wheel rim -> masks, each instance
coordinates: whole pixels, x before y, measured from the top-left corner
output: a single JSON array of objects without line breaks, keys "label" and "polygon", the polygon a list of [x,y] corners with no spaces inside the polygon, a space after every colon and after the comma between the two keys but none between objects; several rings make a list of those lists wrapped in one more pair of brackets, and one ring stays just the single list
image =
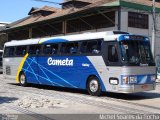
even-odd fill
[{"label": "wheel rim", "polygon": [[98,81],[96,80],[91,80],[90,84],[89,84],[91,92],[96,92],[98,89]]},{"label": "wheel rim", "polygon": [[20,77],[20,82],[21,84],[25,84],[25,75],[23,73]]}]

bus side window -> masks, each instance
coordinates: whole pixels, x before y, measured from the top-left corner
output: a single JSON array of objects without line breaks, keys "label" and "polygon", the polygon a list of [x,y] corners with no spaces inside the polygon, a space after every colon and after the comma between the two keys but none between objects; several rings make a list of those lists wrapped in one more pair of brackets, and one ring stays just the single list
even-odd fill
[{"label": "bus side window", "polygon": [[101,41],[92,41],[91,43],[90,41],[87,48],[90,48],[89,53],[96,54],[100,53],[101,47]]},{"label": "bus side window", "polygon": [[78,50],[78,42],[74,42],[76,43],[63,43],[61,46],[61,53],[64,54],[76,54]]},{"label": "bus side window", "polygon": [[68,45],[69,53],[72,54],[77,54],[78,50],[78,42],[74,42],[76,43],[70,43],[72,44]]},{"label": "bus side window", "polygon": [[43,50],[43,54],[49,55],[52,54],[57,54],[58,48],[58,44],[48,44],[44,46]]},{"label": "bus side window", "polygon": [[95,54],[99,54],[101,50],[101,41],[99,40],[93,40],[91,41],[86,41],[82,42],[80,50],[82,54],[83,53]]},{"label": "bus side window", "polygon": [[87,41],[85,41],[81,43],[80,52],[82,53],[86,53],[87,49]]},{"label": "bus side window", "polygon": [[5,47],[4,53],[4,57],[7,57],[9,53],[9,48],[7,47]]},{"label": "bus side window", "polygon": [[26,53],[27,47],[25,46],[17,46],[16,49],[16,55],[21,56],[25,55]]},{"label": "bus side window", "polygon": [[57,54],[58,50],[58,44],[52,44],[52,47],[51,54]]},{"label": "bus side window", "polygon": [[46,44],[48,45],[44,45],[43,52],[45,55],[51,54],[52,53],[52,49],[50,44]]},{"label": "bus side window", "polygon": [[61,54],[65,54],[66,52],[66,43],[62,43],[61,45],[60,52]]},{"label": "bus side window", "polygon": [[13,47],[6,47],[4,51],[4,57],[9,57],[14,56],[14,54],[15,48]]},{"label": "bus side window", "polygon": [[115,45],[109,45],[108,48],[108,58],[109,62],[118,62],[118,55],[117,50]]},{"label": "bus side window", "polygon": [[9,56],[9,52],[10,48],[9,47],[5,47],[4,53],[4,57],[8,57]]},{"label": "bus side window", "polygon": [[96,46],[97,42],[95,41],[89,41],[87,45],[87,53],[94,53],[94,49],[96,49]]},{"label": "bus side window", "polygon": [[41,46],[37,45],[36,47],[35,45],[36,55],[42,54],[41,53]]},{"label": "bus side window", "polygon": [[34,46],[29,46],[29,52],[28,50],[29,55],[36,55],[40,54],[40,46],[32,45]]},{"label": "bus side window", "polygon": [[34,53],[34,46],[29,46],[29,52],[28,50],[29,55],[35,54]]},{"label": "bus side window", "polygon": [[16,47],[10,47],[9,50],[9,54],[7,55],[11,56],[14,56],[15,48]]},{"label": "bus side window", "polygon": [[76,54],[77,52],[77,47],[71,47],[70,50],[71,55],[72,54]]}]

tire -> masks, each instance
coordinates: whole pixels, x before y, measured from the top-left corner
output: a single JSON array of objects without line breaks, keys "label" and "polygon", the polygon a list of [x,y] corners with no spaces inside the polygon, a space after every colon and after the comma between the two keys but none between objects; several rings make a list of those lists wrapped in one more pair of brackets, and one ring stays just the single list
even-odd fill
[{"label": "tire", "polygon": [[90,95],[95,96],[100,96],[102,91],[101,90],[101,86],[98,78],[93,76],[94,77],[90,77],[88,80],[87,85],[87,90]]},{"label": "tire", "polygon": [[22,71],[19,76],[19,84],[24,87],[28,86],[27,85],[27,81],[26,76]]}]

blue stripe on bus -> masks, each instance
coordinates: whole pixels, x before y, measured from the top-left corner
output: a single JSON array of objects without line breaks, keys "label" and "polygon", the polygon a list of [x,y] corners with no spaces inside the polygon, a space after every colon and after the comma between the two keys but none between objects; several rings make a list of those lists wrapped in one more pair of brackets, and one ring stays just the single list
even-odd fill
[{"label": "blue stripe on bus", "polygon": [[[103,91],[105,91],[106,90],[102,81],[98,73],[93,65],[86,56],[78,57],[80,56],[61,56],[57,57],[36,57],[38,58],[32,57],[28,57],[25,63],[24,62],[23,70],[25,73],[26,74],[28,83],[42,84],[47,85],[59,86],[64,87],[77,88],[86,89],[86,82],[89,75],[96,75],[99,79],[101,84],[102,90]],[[48,59],[51,58],[56,61],[56,59],[59,63],[61,60],[63,64],[61,65],[48,65]],[[65,65],[65,60],[73,60],[73,66],[68,64]],[[90,66],[85,66],[87,64]]]},{"label": "blue stripe on bus", "polygon": [[42,44],[45,44],[54,43],[67,42],[69,40],[58,38],[56,39],[50,39],[43,42]]}]

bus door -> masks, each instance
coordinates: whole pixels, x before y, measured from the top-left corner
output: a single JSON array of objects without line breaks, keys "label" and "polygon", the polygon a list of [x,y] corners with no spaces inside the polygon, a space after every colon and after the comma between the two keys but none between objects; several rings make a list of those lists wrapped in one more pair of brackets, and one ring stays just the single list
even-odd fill
[{"label": "bus door", "polygon": [[[121,72],[118,66],[120,66],[121,62],[120,61],[120,55],[119,57],[120,52],[118,47],[118,43],[116,42],[107,42],[106,53],[107,53],[106,60],[107,58],[106,62],[108,74],[107,77],[108,75],[109,84],[112,85],[116,90],[116,85],[115,85],[117,82],[117,86],[119,82],[119,73]],[[111,83],[114,82],[115,82],[115,83]],[[112,87],[111,89],[113,89]]]},{"label": "bus door", "polygon": [[28,67],[26,68],[27,70],[26,69],[28,76],[27,74],[27,79],[29,83],[32,83],[41,84],[40,80],[39,82],[39,56],[40,50],[41,50],[39,45],[31,45],[29,48],[28,53],[29,55],[27,61]]}]

